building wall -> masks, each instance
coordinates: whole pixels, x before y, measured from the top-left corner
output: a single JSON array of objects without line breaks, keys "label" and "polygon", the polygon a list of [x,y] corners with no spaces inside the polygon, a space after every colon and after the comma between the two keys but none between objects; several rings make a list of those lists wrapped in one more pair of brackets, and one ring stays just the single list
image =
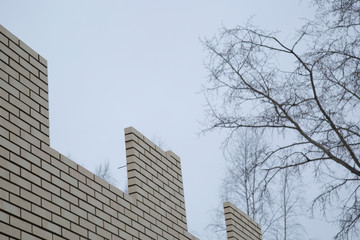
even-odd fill
[{"label": "building wall", "polygon": [[[0,239],[113,239],[198,239],[188,232],[187,225],[180,159],[177,155],[170,151],[165,152],[132,127],[125,129],[125,133],[129,195],[123,192],[50,147],[49,132],[49,118],[47,61],[24,43],[0,25]],[[238,239],[244,229],[237,226],[250,227],[252,232],[260,232],[260,228],[250,222],[243,222],[237,224],[242,215],[230,203],[224,207],[229,239]]]}]

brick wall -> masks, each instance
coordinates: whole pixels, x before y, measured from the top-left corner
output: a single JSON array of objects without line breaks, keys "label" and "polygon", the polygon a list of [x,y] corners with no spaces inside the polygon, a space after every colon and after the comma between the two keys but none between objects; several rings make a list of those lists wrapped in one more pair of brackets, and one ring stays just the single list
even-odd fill
[{"label": "brick wall", "polygon": [[[188,232],[187,226],[180,160],[178,156],[170,151],[164,152],[132,127],[125,129],[125,133],[129,194],[126,194],[50,147],[49,131],[47,61],[0,25],[0,239],[112,239],[197,239]],[[231,205],[225,205],[225,211],[228,236],[237,238],[245,230],[234,223],[238,221],[242,215]],[[250,223],[251,232],[261,232],[258,226],[247,221],[240,225],[247,228],[246,223]]]},{"label": "brick wall", "polygon": [[230,202],[226,202],[222,205],[224,206],[224,210],[226,226],[227,236],[229,240],[261,240],[262,238],[260,226],[255,222],[248,216]]}]

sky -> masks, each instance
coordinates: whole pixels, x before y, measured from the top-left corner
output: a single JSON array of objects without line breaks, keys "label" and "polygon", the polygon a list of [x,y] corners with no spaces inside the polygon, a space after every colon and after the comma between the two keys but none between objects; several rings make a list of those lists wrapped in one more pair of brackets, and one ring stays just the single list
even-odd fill
[{"label": "sky", "polygon": [[[271,0],[255,0],[251,1],[229,0],[166,1],[162,0],[147,1],[139,0],[132,1],[112,0],[99,1],[81,0],[72,1],[68,0],[57,1],[35,0],[0,0],[0,23],[11,32],[48,60],[50,120],[50,141],[53,148],[92,171],[100,164],[109,161],[116,184],[121,189],[125,189],[126,179],[126,170],[116,168],[126,164],[123,128],[132,126],[166,150],[171,150],[181,157],[188,225],[189,231],[202,239],[208,239],[209,235],[206,226],[211,223],[212,214],[215,208],[219,206],[219,192],[221,181],[225,171],[225,162],[220,145],[226,136],[226,132],[216,131],[202,135],[198,133],[206,126],[201,124],[205,119],[205,100],[201,92],[202,85],[206,84],[208,73],[204,65],[207,55],[200,40],[213,37],[222,26],[231,27],[243,24],[252,16],[254,24],[264,29],[281,32],[284,38],[291,36],[296,27],[300,27],[304,17],[311,17],[312,9],[307,1]],[[326,229],[328,225],[314,220],[317,225],[308,232],[309,238],[318,239],[329,239]]]}]

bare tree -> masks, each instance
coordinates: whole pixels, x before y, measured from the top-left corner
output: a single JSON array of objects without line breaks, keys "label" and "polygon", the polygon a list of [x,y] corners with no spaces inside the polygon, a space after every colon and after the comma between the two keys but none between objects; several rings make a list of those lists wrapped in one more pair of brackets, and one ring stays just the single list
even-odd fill
[{"label": "bare tree", "polygon": [[101,178],[110,183],[113,184],[115,183],[115,179],[112,176],[109,163],[110,162],[106,161],[105,162],[97,166],[95,170],[95,175],[96,175]]},{"label": "bare tree", "polygon": [[[294,173],[290,174],[290,170],[286,169],[276,180],[276,187],[271,188],[267,186],[266,173],[263,169],[264,168],[263,161],[266,156],[267,143],[263,139],[262,132],[251,129],[242,129],[233,133],[226,145],[225,150],[225,156],[228,163],[226,174],[222,186],[222,201],[230,201],[236,205],[252,218],[260,224],[262,228],[263,238],[270,240],[303,239],[303,229],[301,224],[297,221],[299,216],[300,204],[299,188],[298,184],[294,185],[292,180],[295,176]],[[218,224],[216,229],[221,229],[222,226]]]},{"label": "bare tree", "polygon": [[271,228],[269,232],[269,239],[280,240],[289,240],[304,239],[305,230],[299,219],[301,215],[302,207],[302,202],[301,194],[300,190],[302,189],[299,181],[295,182],[294,180],[300,177],[298,173],[292,171],[287,167],[280,175],[279,184],[280,190],[276,191],[277,197],[275,201],[276,203],[276,213],[274,217],[276,221]]},{"label": "bare tree", "polygon": [[204,90],[208,103],[208,129],[223,128],[235,131],[240,128],[262,129],[275,135],[282,135],[284,139],[274,143],[263,162],[267,167],[267,176],[268,182],[284,169],[291,168],[297,171],[312,170],[315,178],[322,183],[322,192],[314,199],[313,208],[320,207],[325,215],[329,209],[337,209],[339,215],[334,218],[339,224],[340,229],[335,239],[353,239],[359,236],[360,212],[359,194],[360,182],[360,125],[359,121],[360,85],[360,0],[315,0],[314,3],[318,8],[315,19],[306,21],[303,27],[291,41],[282,41],[276,33],[265,31],[251,25],[251,23],[231,29],[223,28],[219,35],[203,42],[209,52],[207,67],[210,73],[209,83]]},{"label": "bare tree", "polygon": [[266,144],[262,139],[260,133],[250,129],[245,129],[235,133],[234,133],[227,143],[224,149],[224,154],[228,164],[225,177],[223,181],[221,190],[222,194],[222,201],[229,201],[236,205],[246,213],[250,217],[261,224],[264,232],[265,232],[269,225],[265,219],[267,219],[266,215],[267,210],[271,204],[271,200],[270,193],[265,186],[264,173],[261,169],[261,165],[266,149]]}]

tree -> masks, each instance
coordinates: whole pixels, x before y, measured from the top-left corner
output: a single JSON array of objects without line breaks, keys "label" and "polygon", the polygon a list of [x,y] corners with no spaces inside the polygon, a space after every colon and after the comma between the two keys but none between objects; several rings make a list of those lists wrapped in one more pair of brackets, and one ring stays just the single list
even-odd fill
[{"label": "tree", "polygon": [[277,193],[277,199],[274,201],[278,203],[276,211],[273,217],[275,222],[271,228],[269,232],[269,238],[265,238],[263,239],[285,240],[289,240],[304,239],[304,235],[305,231],[302,225],[299,220],[299,218],[302,214],[299,213],[302,209],[301,205],[302,199],[300,195],[300,191],[301,187],[299,182],[296,184],[294,180],[298,177],[298,173],[292,171],[288,167],[285,170],[281,172],[279,182],[280,189]]},{"label": "tree", "polygon": [[[296,175],[296,173],[291,173],[287,168],[276,180],[279,187],[270,189],[267,185],[265,176],[267,172],[263,170],[263,160],[266,156],[267,143],[263,139],[262,132],[251,129],[242,129],[234,133],[228,141],[225,148],[225,157],[228,163],[226,174],[223,180],[221,191],[222,201],[230,201],[245,212],[249,216],[261,225],[262,229],[263,238],[268,240],[303,239],[302,228],[300,223],[295,222],[299,216],[298,210],[300,202],[299,191],[300,189],[298,185],[294,185],[292,180]],[[215,230],[219,229],[223,226],[214,224]]]},{"label": "tree", "polygon": [[113,184],[115,183],[115,179],[112,176],[110,169],[109,162],[107,161],[97,166],[95,170],[95,175],[96,175],[101,178],[110,183]]},{"label": "tree", "polygon": [[203,42],[209,53],[207,65],[210,75],[208,84],[204,90],[208,103],[208,129],[223,128],[235,131],[241,128],[261,129],[276,136],[284,136],[279,141],[275,141],[263,162],[267,167],[267,178],[269,182],[278,174],[287,169],[294,169],[300,172],[311,170],[315,179],[322,183],[321,188],[322,192],[314,199],[312,206],[315,208],[319,207],[326,216],[329,209],[335,208],[339,214],[333,219],[338,222],[340,229],[335,239],[353,239],[359,235],[360,213],[360,127],[359,123],[360,83],[360,36],[359,32],[360,20],[360,0],[314,0],[318,10],[313,20],[307,20],[292,41],[282,41],[277,34],[259,29],[250,23],[230,29],[224,27],[219,34],[212,39]]},{"label": "tree", "polygon": [[270,192],[265,186],[264,173],[261,169],[261,162],[267,146],[261,137],[261,133],[259,133],[250,129],[245,129],[235,133],[228,141],[224,149],[224,154],[228,164],[227,165],[226,174],[223,180],[221,190],[222,202],[226,201],[230,201],[244,211],[249,216],[260,224],[264,233],[271,224],[268,221],[268,211],[271,206],[271,199]]}]

